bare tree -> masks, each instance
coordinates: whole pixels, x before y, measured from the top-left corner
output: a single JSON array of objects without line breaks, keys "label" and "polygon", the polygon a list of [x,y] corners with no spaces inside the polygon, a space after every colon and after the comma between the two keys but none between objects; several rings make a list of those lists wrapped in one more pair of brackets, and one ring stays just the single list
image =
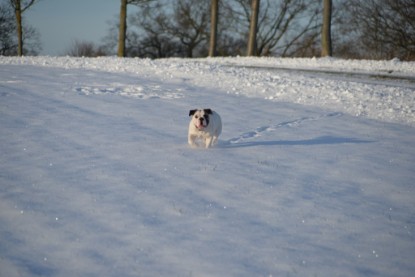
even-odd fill
[{"label": "bare tree", "polygon": [[[18,52],[18,39],[16,35],[17,28],[16,27],[16,21],[14,13],[14,8],[8,3],[1,3],[0,6],[0,55],[5,55],[9,56],[14,55]],[[22,46],[24,46],[21,52],[30,55],[37,55],[41,49],[40,36],[36,29],[31,26],[25,24],[22,28]]]},{"label": "bare tree", "polygon": [[[308,42],[312,38],[313,43],[319,35],[318,31],[321,27],[321,21],[318,21],[320,14],[320,0],[262,0],[259,11],[258,19],[255,56],[270,55],[291,56],[296,54],[303,46],[303,41],[306,37]],[[238,18],[238,25],[239,30],[245,30],[250,27],[251,17],[251,9],[249,4],[250,0],[233,0],[233,16]],[[247,28],[246,21],[249,24]]]},{"label": "bare tree", "polygon": [[331,31],[331,27],[332,5],[332,0],[323,0],[323,21],[321,35],[322,43],[322,47],[321,56],[332,56],[332,52]]},{"label": "bare tree", "polygon": [[155,3],[154,5],[146,6],[139,10],[137,14],[132,17],[130,25],[137,28],[137,30],[129,32],[127,40],[129,45],[127,51],[129,56],[134,56],[150,58],[160,58],[176,56],[185,56],[183,47],[173,35],[166,30],[164,26],[169,24],[171,16],[167,15],[164,10],[162,5],[159,3]]},{"label": "bare tree", "polygon": [[344,21],[339,30],[343,36],[340,49],[342,54],[354,58],[383,59],[390,59],[396,57],[406,60],[415,60],[415,1],[411,0],[368,0],[364,1],[354,0],[345,2],[342,8],[344,15]]},{"label": "bare tree", "polygon": [[211,21],[210,36],[209,55],[211,57],[215,56],[216,54],[217,33],[218,27],[218,12],[219,0],[211,0]]},{"label": "bare tree", "polygon": [[[127,34],[128,47],[127,51],[129,55],[154,58],[167,57],[173,56],[178,57],[208,56],[209,52],[209,25],[211,25],[210,18],[212,7],[209,2],[197,0],[170,0],[168,1],[155,1],[148,5],[141,6],[136,15],[131,16],[132,21],[129,21],[130,30]],[[217,24],[215,55],[241,55],[245,53],[246,42],[235,36],[235,32],[229,28],[235,22],[231,15],[231,10],[228,3],[224,1],[218,1],[218,15],[221,19]]]},{"label": "bare tree", "polygon": [[18,48],[17,55],[22,57],[23,53],[23,35],[22,14],[37,1],[35,0],[9,0],[11,4],[15,11],[16,23],[17,30],[18,44]]},{"label": "bare tree", "polygon": [[186,57],[193,57],[195,49],[203,42],[207,41],[209,21],[209,5],[205,1],[193,0],[178,0],[178,3],[174,11],[174,21],[170,23],[172,25],[165,25],[165,29],[174,36],[177,37],[186,50]]},{"label": "bare tree", "polygon": [[258,17],[260,5],[260,0],[252,0],[251,7],[250,25],[249,34],[248,45],[247,56],[251,56],[255,55],[256,51],[256,46],[257,42],[256,37],[257,37],[257,33]]},{"label": "bare tree", "polygon": [[15,55],[15,49],[18,49],[14,39],[16,27],[15,20],[13,13],[9,6],[4,5],[0,5],[0,55],[10,55],[13,51]]},{"label": "bare tree", "polygon": [[22,52],[26,54],[27,55],[38,55],[39,51],[43,50],[42,49],[39,32],[33,27],[28,25],[24,25],[26,26],[23,26],[23,35],[22,39],[23,45],[24,47]]},{"label": "bare tree", "polygon": [[[198,52],[203,44],[206,49],[206,45],[202,43],[208,41],[209,31],[209,2],[197,0],[177,0],[174,2],[169,2],[170,6],[158,9],[158,15],[147,17],[152,20],[145,25],[153,30],[158,30],[161,32],[161,36],[168,37],[172,40],[172,43],[177,43],[182,50],[184,50],[184,56],[189,57],[200,54]],[[151,30],[152,34],[154,38],[154,32]]]},{"label": "bare tree", "polygon": [[120,8],[119,25],[118,49],[117,54],[120,58],[125,56],[125,49],[127,26],[127,5],[131,4],[132,5],[139,5],[147,3],[153,0],[120,0],[121,2]]},{"label": "bare tree", "polygon": [[72,56],[75,57],[92,57],[105,56],[106,54],[102,47],[98,47],[92,42],[75,40],[72,44],[72,46],[66,51],[66,55]]}]

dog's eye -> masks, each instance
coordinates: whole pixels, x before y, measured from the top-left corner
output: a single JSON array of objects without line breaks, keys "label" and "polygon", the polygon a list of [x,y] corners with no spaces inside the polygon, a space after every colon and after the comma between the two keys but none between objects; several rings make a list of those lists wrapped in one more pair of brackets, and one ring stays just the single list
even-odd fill
[{"label": "dog's eye", "polygon": [[197,119],[200,117],[197,115],[194,117]]}]

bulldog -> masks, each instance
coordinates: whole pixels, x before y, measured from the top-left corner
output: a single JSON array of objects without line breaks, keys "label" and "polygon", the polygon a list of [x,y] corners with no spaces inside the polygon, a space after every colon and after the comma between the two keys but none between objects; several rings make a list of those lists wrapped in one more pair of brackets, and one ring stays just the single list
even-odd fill
[{"label": "bulldog", "polygon": [[193,116],[192,117],[189,124],[188,137],[188,142],[191,147],[201,147],[210,148],[218,142],[218,138],[222,130],[222,126],[221,119],[218,113],[210,109],[194,109],[189,111],[189,116]]}]

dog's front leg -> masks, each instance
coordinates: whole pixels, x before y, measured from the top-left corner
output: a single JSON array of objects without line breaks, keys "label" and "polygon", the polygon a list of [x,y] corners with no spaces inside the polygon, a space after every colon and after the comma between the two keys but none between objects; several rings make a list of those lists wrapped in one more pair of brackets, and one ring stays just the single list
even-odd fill
[{"label": "dog's front leg", "polygon": [[205,147],[208,148],[212,147],[213,137],[207,137],[205,141]]},{"label": "dog's front leg", "polygon": [[196,137],[195,135],[190,135],[189,133],[188,140],[188,144],[193,148],[197,147],[197,144],[195,143]]},{"label": "dog's front leg", "polygon": [[212,142],[212,146],[216,145],[218,142],[218,137],[216,136],[214,136]]}]

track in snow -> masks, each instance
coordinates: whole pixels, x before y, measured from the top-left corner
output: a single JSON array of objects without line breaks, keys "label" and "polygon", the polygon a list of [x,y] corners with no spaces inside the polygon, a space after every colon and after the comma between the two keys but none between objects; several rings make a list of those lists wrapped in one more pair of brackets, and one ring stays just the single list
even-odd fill
[{"label": "track in snow", "polygon": [[259,137],[265,132],[272,132],[279,128],[284,127],[289,127],[299,125],[307,121],[313,121],[329,117],[338,117],[343,115],[342,113],[338,112],[332,112],[334,113],[330,113],[315,117],[304,117],[297,119],[280,123],[273,125],[268,125],[259,127],[252,131],[249,131],[230,139],[225,143],[228,144],[237,144],[245,141],[246,140],[254,138]]}]

